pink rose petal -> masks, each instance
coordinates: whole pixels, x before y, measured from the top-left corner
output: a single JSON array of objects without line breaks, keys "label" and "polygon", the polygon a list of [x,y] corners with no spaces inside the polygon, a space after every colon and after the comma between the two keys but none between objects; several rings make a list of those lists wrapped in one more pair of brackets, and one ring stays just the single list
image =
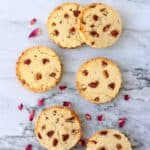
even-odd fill
[{"label": "pink rose petal", "polygon": [[59,88],[62,92],[63,91],[68,87],[64,85],[60,85],[62,86],[59,86]]},{"label": "pink rose petal", "polygon": [[18,105],[18,108],[21,112],[23,109],[23,104],[22,103]]},{"label": "pink rose petal", "polygon": [[29,116],[29,121],[32,121],[33,120],[35,115],[35,111],[33,110],[31,110]]},{"label": "pink rose petal", "polygon": [[34,25],[37,21],[37,19],[36,18],[32,18],[30,22],[31,25]]},{"label": "pink rose petal", "polygon": [[25,149],[26,150],[32,150],[32,145],[30,144],[28,144]]},{"label": "pink rose petal", "polygon": [[87,139],[80,139],[79,143],[78,143],[81,147],[85,147],[87,142]]},{"label": "pink rose petal", "polygon": [[64,101],[63,104],[63,106],[67,107],[71,107],[72,103],[68,101]]},{"label": "pink rose petal", "polygon": [[126,117],[122,117],[118,119],[118,125],[121,129],[125,124],[127,119]]},{"label": "pink rose petal", "polygon": [[93,117],[89,114],[85,114],[85,118],[88,120],[91,120],[92,118]]},{"label": "pink rose petal", "polygon": [[38,100],[38,106],[40,107],[44,105],[45,104],[45,100],[46,99],[42,98]]},{"label": "pink rose petal", "polygon": [[128,101],[130,98],[130,96],[126,94],[125,96],[124,94],[124,100]]},{"label": "pink rose petal", "polygon": [[98,115],[97,118],[98,121],[103,121],[104,120],[104,116],[102,115]]},{"label": "pink rose petal", "polygon": [[35,29],[30,33],[28,37],[31,38],[38,36],[41,34],[41,30],[38,28]]}]

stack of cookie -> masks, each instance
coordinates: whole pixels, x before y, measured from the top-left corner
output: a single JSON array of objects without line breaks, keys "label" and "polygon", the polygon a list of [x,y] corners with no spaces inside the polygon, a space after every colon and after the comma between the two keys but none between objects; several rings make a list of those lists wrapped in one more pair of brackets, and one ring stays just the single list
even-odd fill
[{"label": "stack of cookie", "polygon": [[122,29],[121,20],[119,14],[111,7],[105,4],[98,3],[94,3],[87,6],[83,7],[78,4],[74,3],[65,3],[58,7],[54,9],[54,10],[50,15],[48,19],[47,26],[48,33],[51,39],[57,44],[61,47],[66,48],[75,48],[82,45],[84,43],[92,47],[99,48],[104,48],[110,46],[116,42],[119,38],[121,34]]},{"label": "stack of cookie", "polygon": [[[66,3],[55,8],[48,18],[47,27],[50,38],[62,48],[75,48],[80,46],[84,43],[92,47],[99,48],[104,48],[112,45],[119,39],[122,29],[120,17],[116,11],[111,7],[105,4],[98,3],[94,3],[87,6],[83,7],[75,3]],[[16,75],[23,86],[34,92],[45,92],[56,86],[60,81],[62,73],[62,64],[57,54],[50,48],[43,46],[35,46],[24,51],[19,58],[16,64]],[[117,96],[121,87],[122,79],[120,70],[116,63],[107,58],[102,57],[98,57],[87,61],[79,68],[76,78],[76,86],[81,96],[93,103],[98,104],[109,102]],[[81,138],[82,134],[81,124],[76,113],[69,108],[57,106],[53,106],[43,111],[38,118],[35,125],[35,133],[40,143],[48,150],[68,150],[75,146]],[[131,146],[127,138],[121,132],[111,129],[106,129],[101,131],[97,131],[88,141],[87,146],[87,150],[132,150]]]}]

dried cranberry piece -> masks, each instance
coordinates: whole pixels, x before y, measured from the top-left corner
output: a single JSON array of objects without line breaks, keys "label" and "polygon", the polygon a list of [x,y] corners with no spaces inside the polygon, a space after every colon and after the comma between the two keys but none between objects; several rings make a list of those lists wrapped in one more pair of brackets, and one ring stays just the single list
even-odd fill
[{"label": "dried cranberry piece", "polygon": [[64,14],[64,18],[69,18],[69,16],[66,12],[66,14]]},{"label": "dried cranberry piece", "polygon": [[113,30],[112,29],[111,34],[113,37],[117,37],[119,33],[117,30]]},{"label": "dried cranberry piece", "polygon": [[121,128],[125,125],[127,118],[125,117],[121,117],[123,118],[119,118],[118,122],[118,126]]},{"label": "dried cranberry piece", "polygon": [[38,133],[39,140],[40,139],[42,139],[42,137],[40,133]]},{"label": "dried cranberry piece", "polygon": [[99,133],[102,135],[107,135],[108,131],[104,131],[106,130],[102,131]]},{"label": "dried cranberry piece", "polygon": [[31,59],[26,59],[25,61],[24,59],[24,64],[29,65],[30,65],[31,61]]},{"label": "dried cranberry piece", "polygon": [[37,19],[36,18],[32,18],[30,22],[31,25],[34,25],[37,21]]},{"label": "dried cranberry piece", "polygon": [[121,139],[121,135],[117,134],[114,134],[114,138],[115,137],[120,140]]},{"label": "dried cranberry piece", "polygon": [[121,144],[117,144],[116,146],[117,150],[121,150],[122,149],[122,145]]},{"label": "dried cranberry piece", "polygon": [[124,100],[128,101],[130,98],[130,96],[126,94],[125,96],[124,94]]},{"label": "dried cranberry piece", "polygon": [[63,104],[63,106],[67,107],[71,107],[72,104],[70,104],[72,103],[68,101],[64,101]]},{"label": "dried cranberry piece", "polygon": [[94,81],[96,82],[92,82],[87,85],[92,88],[96,88],[99,84],[99,81]]},{"label": "dried cranberry piece", "polygon": [[87,140],[85,139],[80,139],[79,143],[78,144],[83,147],[85,147],[87,142]]},{"label": "dried cranberry piece", "polygon": [[75,33],[76,30],[75,27],[71,27],[69,30],[70,33]]},{"label": "dried cranberry piece", "polygon": [[59,31],[58,30],[54,30],[53,33],[53,35],[58,36],[59,35]]},{"label": "dried cranberry piece", "polygon": [[32,150],[32,145],[30,144],[28,144],[25,149],[26,150]]},{"label": "dried cranberry piece", "polygon": [[106,32],[108,31],[111,25],[109,24],[103,27],[103,31]]},{"label": "dried cranberry piece", "polygon": [[55,77],[56,75],[55,71],[54,73],[53,71],[50,75],[51,77]]},{"label": "dried cranberry piece", "polygon": [[92,118],[92,116],[91,115],[87,113],[86,115],[85,113],[85,117],[87,120],[91,120]]},{"label": "dried cranberry piece", "polygon": [[98,115],[97,118],[98,121],[103,121],[104,120],[104,116],[102,115]]},{"label": "dried cranberry piece", "polygon": [[96,21],[100,18],[96,15],[93,15],[93,20]]},{"label": "dried cranberry piece", "polygon": [[55,138],[53,141],[53,146],[57,146],[58,142],[57,138],[56,140]]},{"label": "dried cranberry piece", "polygon": [[30,38],[35,37],[41,34],[41,30],[38,28],[35,29],[30,33],[28,37]]},{"label": "dried cranberry piece", "polygon": [[21,112],[23,109],[23,104],[22,103],[18,105],[18,108]]},{"label": "dried cranberry piece", "polygon": [[49,62],[49,59],[45,58],[43,58],[42,61],[43,64],[45,64]]},{"label": "dried cranberry piece", "polygon": [[54,132],[55,131],[51,130],[47,132],[47,136],[50,137],[52,137],[54,133]]},{"label": "dried cranberry piece", "polygon": [[88,75],[88,71],[87,70],[83,70],[82,72],[86,77]]},{"label": "dried cranberry piece", "polygon": [[80,13],[80,11],[76,10],[74,10],[73,13],[75,17],[78,17]]},{"label": "dried cranberry piece", "polygon": [[33,120],[35,115],[35,111],[33,110],[31,110],[29,114],[29,121],[32,121]]},{"label": "dried cranberry piece", "polygon": [[42,74],[40,73],[36,73],[36,77],[35,75],[36,79],[37,80],[41,80],[42,78]]},{"label": "dried cranberry piece", "polygon": [[69,134],[63,134],[62,137],[63,142],[64,141],[68,140],[69,136]]},{"label": "dried cranberry piece", "polygon": [[68,87],[64,85],[60,85],[62,86],[59,86],[59,88],[62,92],[63,91]]},{"label": "dried cranberry piece", "polygon": [[109,84],[108,87],[113,90],[115,87],[115,83],[113,82]]},{"label": "dried cranberry piece", "polygon": [[90,35],[92,35],[94,37],[99,37],[99,34],[95,31],[90,31]]},{"label": "dried cranberry piece", "polygon": [[43,106],[44,104],[45,100],[46,99],[42,98],[38,100],[38,106]]}]

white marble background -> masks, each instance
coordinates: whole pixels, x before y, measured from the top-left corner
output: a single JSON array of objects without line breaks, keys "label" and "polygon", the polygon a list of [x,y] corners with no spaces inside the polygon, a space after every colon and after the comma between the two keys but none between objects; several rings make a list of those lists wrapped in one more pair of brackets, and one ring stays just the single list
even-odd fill
[{"label": "white marble background", "polygon": [[[60,104],[65,100],[72,101],[73,107],[81,117],[83,124],[83,128],[85,132],[85,137],[89,136],[98,129],[109,128],[117,128],[117,119],[122,116],[126,116],[128,119],[125,126],[119,130],[123,132],[130,138],[134,150],[150,150],[150,67],[150,24],[149,20],[150,14],[150,0],[109,0],[97,1],[98,2],[105,2],[115,7],[120,13],[123,21],[124,31],[121,38],[117,44],[112,47],[105,49],[95,49],[85,46],[71,51],[59,48],[52,42],[48,38],[45,27],[45,23],[48,15],[51,10],[60,3],[65,2],[64,0],[1,0],[0,9],[0,89],[0,150],[24,150],[25,146],[29,143],[33,144],[33,150],[42,150],[34,137],[33,128],[34,123],[29,123],[28,118],[28,111],[32,108],[36,109],[38,113],[42,108],[40,109],[36,107],[38,99],[42,97],[48,97],[45,107],[55,103]],[[68,86],[67,90],[63,92],[59,91],[58,86],[53,90],[46,93],[38,94],[32,93],[23,88],[16,79],[15,74],[15,63],[18,57],[23,50],[34,45],[46,45],[56,50],[60,56],[64,66],[64,72],[62,80],[60,84],[64,84]],[[123,73],[124,83],[121,92],[114,102],[98,106],[91,104],[80,97],[75,89],[75,73],[80,65],[86,60],[96,56],[105,56],[114,60],[118,63]],[[42,30],[42,35],[32,39],[28,39],[28,35],[35,27],[40,27]],[[93,117],[93,121],[85,121],[84,116],[83,118],[84,113],[91,113]],[[105,120],[101,123],[97,122],[95,118],[99,114],[104,114]],[[17,108],[19,103],[23,103],[26,107],[23,112],[19,112]],[[34,17],[38,19],[37,25],[30,26],[30,20]],[[80,3],[85,4],[96,1],[90,0],[73,0]],[[130,101],[127,102],[123,100],[123,95],[128,93],[131,97]],[[80,149],[85,149],[83,148],[76,147],[74,150]]]}]

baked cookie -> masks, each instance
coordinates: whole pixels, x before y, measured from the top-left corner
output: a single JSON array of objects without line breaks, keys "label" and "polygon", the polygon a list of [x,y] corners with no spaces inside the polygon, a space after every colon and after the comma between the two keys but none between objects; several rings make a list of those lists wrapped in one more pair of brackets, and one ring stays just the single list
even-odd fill
[{"label": "baked cookie", "polygon": [[121,20],[119,14],[111,7],[105,4],[97,3],[93,3],[84,8],[84,10],[82,11],[78,20],[78,27],[81,35],[85,42],[90,46],[97,48],[103,48],[108,47],[115,43],[119,38],[121,34],[122,30]]},{"label": "baked cookie", "polygon": [[79,120],[77,116],[73,111],[66,107],[54,106],[51,107],[43,111],[38,118],[35,125],[35,133],[39,142],[44,147],[50,150],[68,150],[76,145],[77,143],[80,139],[82,134],[81,133],[81,126]]},{"label": "baked cookie", "polygon": [[121,86],[122,80],[120,71],[116,64],[112,61],[106,58],[100,57],[98,57],[90,60],[84,63],[80,68],[77,74],[76,81],[76,86],[79,91],[80,95],[84,97],[86,99],[92,102],[97,104],[104,103],[111,101],[114,97],[115,98],[118,93]]},{"label": "baked cookie", "polygon": [[81,46],[83,43],[83,41],[78,31],[77,24],[77,20],[80,13],[82,9],[82,8],[79,4],[75,3],[63,3],[63,4],[54,9],[53,11],[48,18],[47,27],[48,33],[51,39],[57,44],[61,47],[64,48],[73,48]]},{"label": "baked cookie", "polygon": [[47,47],[41,46],[37,46],[28,49],[24,52],[22,54],[19,58],[16,64],[16,74],[18,78],[24,86],[31,90],[35,92],[43,92],[48,90],[55,86],[60,80],[62,72],[62,68],[61,63],[58,57],[54,51]]},{"label": "baked cookie", "polygon": [[104,129],[106,130],[99,131],[94,134],[91,138],[89,138],[87,145],[87,150],[132,150],[131,145],[127,137],[122,133],[116,130],[112,129]]}]

